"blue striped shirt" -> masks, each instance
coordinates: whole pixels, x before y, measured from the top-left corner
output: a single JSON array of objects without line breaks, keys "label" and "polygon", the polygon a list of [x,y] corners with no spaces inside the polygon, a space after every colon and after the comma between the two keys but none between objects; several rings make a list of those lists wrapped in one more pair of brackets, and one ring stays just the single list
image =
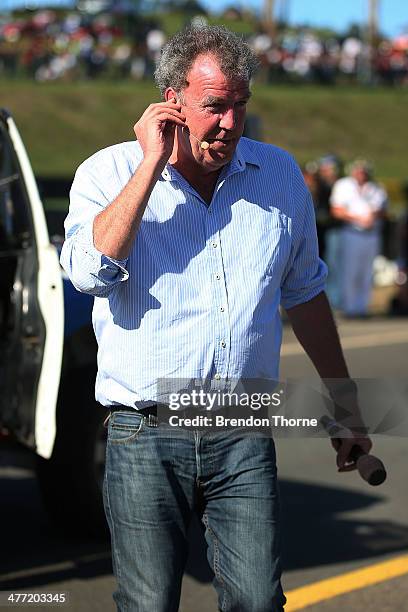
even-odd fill
[{"label": "blue striped shirt", "polygon": [[113,260],[94,248],[92,230],[94,217],[116,198],[134,173],[142,158],[142,149],[136,141],[115,145],[100,151],[84,162],[77,170],[70,194],[70,209],[65,223],[66,237],[61,256],[61,263],[77,289],[94,295],[93,324],[98,344],[98,371],[96,385],[96,400],[105,405],[118,404],[140,407],[158,399],[158,381],[165,379],[201,379],[226,384],[228,380],[246,378],[278,378],[282,328],[279,311],[280,304],[287,309],[310,300],[324,290],[326,265],[319,259],[313,205],[299,168],[290,155],[277,147],[241,138],[231,162],[222,169],[210,205],[206,203],[180,173],[167,164],[152,192],[130,255],[127,260]]}]

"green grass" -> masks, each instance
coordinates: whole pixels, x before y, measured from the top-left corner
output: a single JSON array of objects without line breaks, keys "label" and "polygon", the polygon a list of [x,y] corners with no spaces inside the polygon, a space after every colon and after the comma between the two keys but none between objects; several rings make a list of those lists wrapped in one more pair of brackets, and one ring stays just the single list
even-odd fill
[{"label": "green grass", "polygon": [[408,102],[408,90],[346,88],[300,87],[274,87],[258,86],[254,88],[255,108],[263,119],[265,140],[282,146],[290,151],[303,163],[329,151],[335,152],[346,161],[361,156],[370,158],[374,163],[379,175],[390,178],[402,179],[408,177],[406,145],[408,136],[407,108]]},{"label": "green grass", "polygon": [[[287,149],[302,163],[328,152],[337,152],[345,161],[360,156],[368,157],[374,162],[378,177],[385,181],[394,194],[393,199],[399,199],[398,184],[408,177],[407,153],[408,133],[407,109],[408,105],[408,90],[346,88],[328,88],[313,86],[268,86],[255,83],[248,111],[259,114],[262,120],[263,139]],[[148,104],[159,99],[158,92],[153,83],[139,82],[91,82],[42,84],[2,80],[0,84],[0,106],[6,107],[13,113],[29,153],[36,174],[71,176],[81,161],[102,147],[134,138],[133,126]]]},{"label": "green grass", "polygon": [[[146,14],[146,18],[151,18],[158,22],[168,38],[181,30],[195,13],[189,16],[185,11],[177,11],[173,10],[170,12],[156,13],[150,14]],[[207,16],[207,22],[211,25],[222,25],[234,32],[241,35],[246,36],[252,35],[256,26],[256,19],[248,14],[241,19],[235,20],[227,19],[213,14]]]}]

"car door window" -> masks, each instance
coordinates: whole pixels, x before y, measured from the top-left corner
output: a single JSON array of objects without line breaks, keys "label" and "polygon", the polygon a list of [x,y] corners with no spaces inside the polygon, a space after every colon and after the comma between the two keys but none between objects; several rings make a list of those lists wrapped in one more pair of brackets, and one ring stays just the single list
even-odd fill
[{"label": "car door window", "polygon": [[19,174],[14,152],[5,134],[3,129],[1,129],[0,136],[0,252],[5,253],[25,248],[31,245],[31,223],[28,214],[29,208],[26,203],[26,195]]}]

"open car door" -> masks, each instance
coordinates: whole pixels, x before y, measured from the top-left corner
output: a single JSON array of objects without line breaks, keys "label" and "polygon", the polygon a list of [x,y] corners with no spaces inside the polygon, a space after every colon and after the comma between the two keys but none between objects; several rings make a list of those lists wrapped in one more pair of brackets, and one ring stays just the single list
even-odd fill
[{"label": "open car door", "polygon": [[56,407],[60,377],[63,346],[64,309],[61,271],[56,249],[50,242],[43,207],[28,157],[14,122],[7,110],[0,110],[0,427],[45,458],[51,457],[56,432]]}]

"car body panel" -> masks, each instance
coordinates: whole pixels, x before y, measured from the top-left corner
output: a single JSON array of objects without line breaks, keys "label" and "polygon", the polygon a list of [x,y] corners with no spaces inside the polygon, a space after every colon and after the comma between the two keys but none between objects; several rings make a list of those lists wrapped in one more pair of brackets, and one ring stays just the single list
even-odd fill
[{"label": "car body panel", "polygon": [[[0,399],[0,420],[3,428],[8,429],[21,442],[31,448],[42,457],[49,458],[52,453],[56,431],[56,408],[60,381],[64,336],[64,308],[62,279],[57,250],[50,242],[43,208],[32,169],[26,151],[14,122],[9,113],[1,111],[2,144],[14,150],[10,164],[13,174],[6,177],[4,185],[11,193],[2,199],[13,206],[26,207],[30,210],[19,212],[27,215],[29,229],[26,242],[22,241],[15,249],[0,242],[1,262],[10,272],[12,260],[10,287],[10,309],[15,311],[7,333],[7,351],[0,360],[0,366],[3,371],[2,384],[3,393]],[[18,202],[13,201],[10,184],[19,192]]]}]

